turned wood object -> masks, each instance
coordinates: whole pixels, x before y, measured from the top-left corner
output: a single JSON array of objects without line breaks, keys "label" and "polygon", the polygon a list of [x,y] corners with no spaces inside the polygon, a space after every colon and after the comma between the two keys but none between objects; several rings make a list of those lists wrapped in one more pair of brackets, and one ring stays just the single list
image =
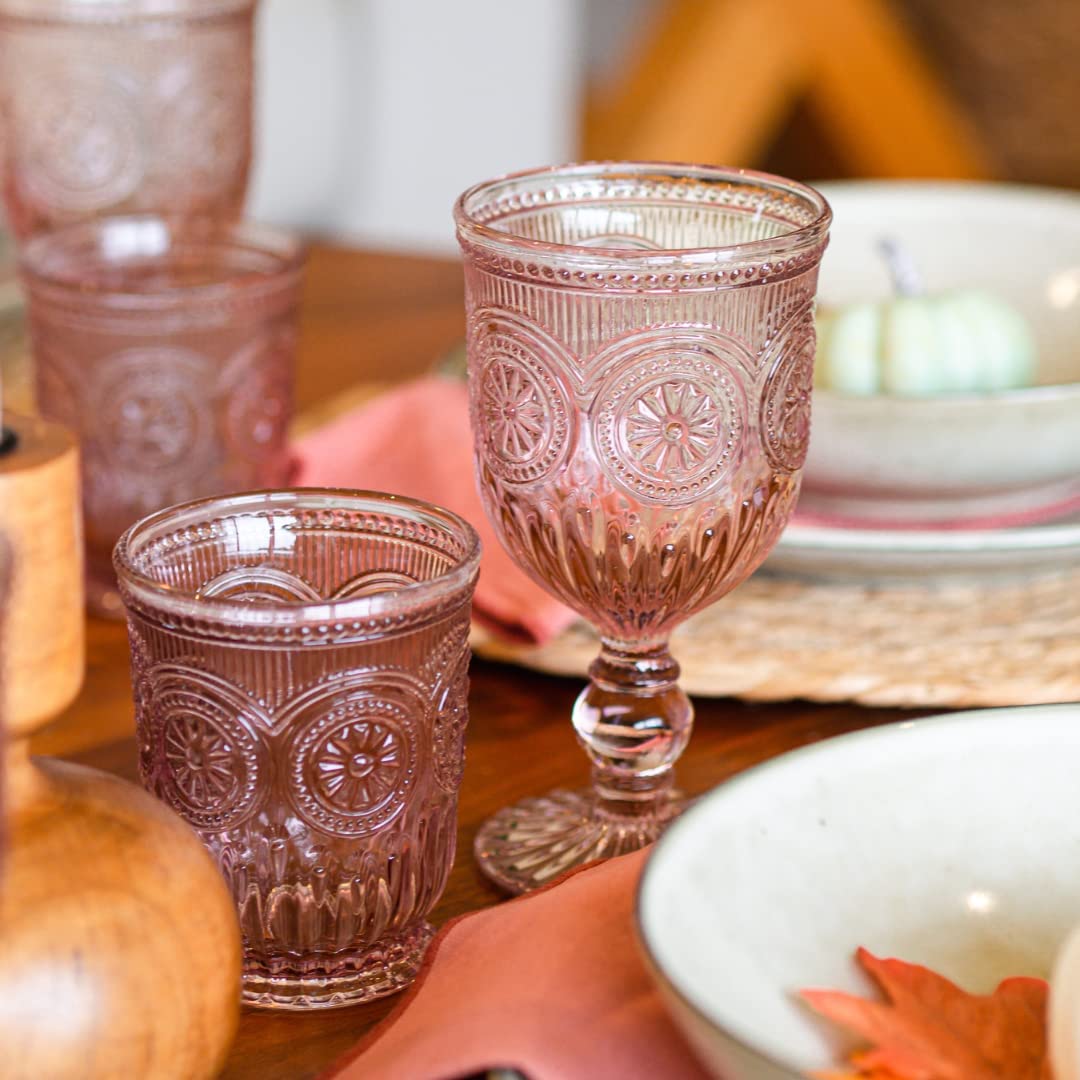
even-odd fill
[{"label": "turned wood object", "polygon": [[9,737],[27,736],[67,706],[77,693],[83,681],[85,619],[73,600],[82,595],[82,547],[79,519],[78,452],[72,436],[58,425],[5,413],[2,422],[11,444],[0,453],[0,528],[6,539],[12,568],[9,601],[4,612],[6,721]]},{"label": "turned wood object", "polygon": [[4,415],[16,442],[0,453],[0,525],[10,553],[10,588],[0,616],[5,620],[0,684],[8,738],[3,779],[7,847],[0,884],[0,1072],[6,1078],[198,1078],[216,1075],[237,1029],[240,977],[240,940],[233,905],[217,870],[199,840],[177,816],[135,785],[90,768],[29,755],[28,739],[77,696],[84,672],[84,623],[77,448],[67,432],[54,424]]}]

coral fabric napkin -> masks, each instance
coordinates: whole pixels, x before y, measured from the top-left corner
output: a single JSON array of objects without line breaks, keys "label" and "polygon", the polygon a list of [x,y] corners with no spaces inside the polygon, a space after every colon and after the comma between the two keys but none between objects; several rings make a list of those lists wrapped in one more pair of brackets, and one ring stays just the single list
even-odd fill
[{"label": "coral fabric napkin", "polygon": [[453,1080],[494,1068],[515,1068],[532,1080],[705,1080],[706,1075],[670,1020],[641,959],[634,928],[633,909],[636,887],[648,849],[573,872],[549,888],[452,921],[435,939],[419,978],[393,1013],[325,1076],[345,1080]]},{"label": "coral fabric napkin", "polygon": [[553,638],[575,620],[575,615],[533,582],[510,560],[487,521],[474,480],[466,385],[458,380],[430,375],[405,384],[348,413],[301,439],[293,449],[298,463],[296,482],[301,485],[371,489],[401,494],[433,502],[457,513],[476,527],[483,544],[482,569],[474,600],[474,617],[506,639],[537,644]]}]

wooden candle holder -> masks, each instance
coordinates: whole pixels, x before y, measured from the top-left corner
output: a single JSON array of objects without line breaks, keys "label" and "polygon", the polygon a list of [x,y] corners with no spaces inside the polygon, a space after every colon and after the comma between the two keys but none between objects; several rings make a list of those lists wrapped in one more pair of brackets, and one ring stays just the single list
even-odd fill
[{"label": "wooden candle holder", "polygon": [[27,740],[77,696],[84,670],[84,620],[77,447],[65,429],[43,421],[3,416],[15,442],[0,452],[0,526],[10,550],[11,569],[0,676],[8,742],[3,768],[7,845],[0,883],[0,1069],[6,1076],[92,1079],[110,1077],[195,1078],[215,1076],[222,1064],[238,1023],[241,958],[239,933],[233,903],[217,870],[198,838],[166,807],[134,785],[105,773],[52,759],[31,759]]}]

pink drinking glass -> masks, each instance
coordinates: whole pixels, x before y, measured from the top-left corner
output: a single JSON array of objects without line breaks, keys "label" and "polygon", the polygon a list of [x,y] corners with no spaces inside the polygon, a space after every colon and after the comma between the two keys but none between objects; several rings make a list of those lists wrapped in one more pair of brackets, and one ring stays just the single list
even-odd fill
[{"label": "pink drinking glass", "polygon": [[510,891],[530,890],[576,864],[632,850],[652,841],[682,806],[673,788],[673,765],[689,740],[693,714],[667,643],[674,626],[736,587],[758,567],[777,540],[796,501],[809,433],[814,350],[814,300],[819,262],[827,241],[831,212],[818,192],[789,180],[743,170],[649,163],[609,163],[543,169],[485,182],[464,192],[454,210],[465,266],[469,377],[477,477],[486,510],[507,550],[532,577],[596,626],[601,649],[571,716],[592,766],[592,788],[582,792],[557,791],[502,810],[481,828],[475,850],[484,872]]},{"label": "pink drinking glass", "polygon": [[118,617],[122,614],[111,561],[112,548],[126,527],[156,509],[188,499],[286,483],[291,465],[286,440],[292,409],[298,309],[304,250],[290,234],[251,225],[184,221],[143,216],[104,218],[33,238],[22,250],[21,269],[26,294],[39,409],[46,416],[66,425],[78,435],[82,459],[88,606],[99,615]]},{"label": "pink drinking glass", "polygon": [[254,0],[0,0],[0,126],[3,130],[3,186],[10,226],[18,238],[105,214],[153,211],[178,216],[239,217],[246,193],[252,146]]},{"label": "pink drinking glass", "polygon": [[244,1000],[253,1005],[290,1009],[328,1008],[369,1000],[401,989],[414,978],[433,933],[425,918],[443,891],[453,861],[467,713],[469,608],[478,570],[479,542],[472,528],[453,514],[418,501],[363,491],[295,490],[245,494],[168,508],[134,525],[116,545],[116,566],[128,615],[141,780],[198,831],[234,894],[244,941]]}]

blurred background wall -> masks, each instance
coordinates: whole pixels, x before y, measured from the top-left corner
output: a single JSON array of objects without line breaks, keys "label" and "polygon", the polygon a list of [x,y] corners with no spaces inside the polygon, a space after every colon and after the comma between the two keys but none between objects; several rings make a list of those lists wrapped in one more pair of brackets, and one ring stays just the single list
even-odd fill
[{"label": "blurred background wall", "polygon": [[582,0],[452,0],[264,0],[259,31],[258,153],[250,204],[255,217],[341,233],[370,246],[420,250],[449,250],[454,244],[449,212],[454,198],[467,184],[511,169],[574,158],[577,149],[585,32]]},{"label": "blurred background wall", "polygon": [[260,29],[259,148],[250,206],[255,216],[343,236],[373,247],[429,251],[452,250],[449,205],[467,183],[511,169],[577,158],[635,156],[689,158],[771,169],[806,179],[854,176],[979,176],[1080,187],[1080,1],[1053,0],[755,0],[453,0],[263,0]]}]

